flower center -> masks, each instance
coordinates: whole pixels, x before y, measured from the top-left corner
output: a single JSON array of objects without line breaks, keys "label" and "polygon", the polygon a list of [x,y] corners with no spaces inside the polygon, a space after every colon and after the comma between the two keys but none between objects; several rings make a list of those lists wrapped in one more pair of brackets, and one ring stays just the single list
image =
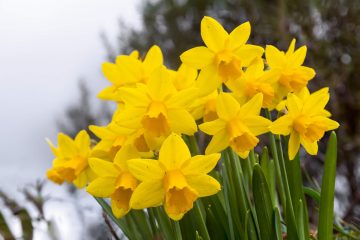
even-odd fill
[{"label": "flower center", "polygon": [[162,102],[158,102],[154,101],[149,105],[147,113],[144,116],[142,120],[142,126],[143,124],[145,130],[153,137],[167,136],[170,132],[170,128],[167,121],[167,111],[165,106]]},{"label": "flower center", "polygon": [[322,138],[327,128],[326,129],[326,124],[322,124],[322,123],[318,121],[313,121],[310,117],[303,115],[301,115],[295,119],[293,125],[294,128],[297,132],[310,141],[313,142],[317,141]]},{"label": "flower center", "polygon": [[205,103],[204,114],[204,122],[212,121],[217,119],[218,117],[216,110],[216,98],[211,98]]},{"label": "flower center", "polygon": [[193,208],[193,202],[198,198],[198,194],[187,182],[185,177],[180,170],[174,170],[166,172],[163,182],[163,185],[166,193],[165,196],[165,208],[168,214],[172,215],[175,218],[180,215],[182,215],[188,211]]},{"label": "flower center", "polygon": [[250,150],[256,146],[259,141],[260,140],[253,135],[250,131],[238,118],[235,118],[227,123],[227,130],[230,138],[229,139],[229,143],[230,147],[238,153],[242,153]]},{"label": "flower center", "polygon": [[296,91],[306,86],[307,82],[308,82],[307,79],[298,74],[294,73],[282,73],[279,80],[279,83],[284,86],[287,90],[292,91]]},{"label": "flower center", "polygon": [[230,79],[235,79],[241,76],[243,72],[241,67],[241,63],[240,59],[236,56],[229,50],[224,50],[217,53],[215,58],[215,62],[218,67],[219,74],[224,82],[225,82]]},{"label": "flower center", "polygon": [[274,90],[269,84],[265,83],[262,83],[250,81],[246,84],[245,93],[248,98],[252,98],[254,96],[258,93],[262,93],[264,98],[263,102],[264,106],[270,106],[275,95]]}]

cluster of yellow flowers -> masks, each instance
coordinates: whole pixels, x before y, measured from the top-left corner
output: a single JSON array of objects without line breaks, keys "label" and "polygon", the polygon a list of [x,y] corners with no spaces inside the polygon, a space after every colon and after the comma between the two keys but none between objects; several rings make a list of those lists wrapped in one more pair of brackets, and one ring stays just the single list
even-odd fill
[{"label": "cluster of yellow flowers", "polygon": [[[315,71],[311,68],[303,66],[307,48],[303,46],[295,50],[295,39],[291,43],[288,50],[284,52],[268,44],[265,49],[259,46],[247,44],[251,31],[249,21],[242,24],[229,33],[212,17],[204,17],[201,23],[201,36],[206,46],[195,47],[185,52],[180,56],[182,64],[177,71],[171,70],[164,66],[162,52],[158,46],[151,47],[143,60],[136,50],[130,54],[118,56],[115,63],[104,63],[102,69],[106,78],[113,84],[99,93],[101,99],[115,101],[119,106],[108,126],[89,126],[90,130],[100,139],[95,146],[91,146],[90,139],[86,131],[81,131],[74,140],[60,133],[58,137],[58,148],[50,145],[56,157],[52,168],[47,173],[48,178],[59,184],[65,181],[74,183],[79,189],[89,183],[87,190],[92,196],[110,198],[112,210],[116,217],[122,217],[131,209],[141,209],[163,205],[169,217],[175,220],[181,219],[185,213],[191,209],[197,198],[216,194],[221,188],[219,182],[207,174],[215,168],[220,158],[219,152],[229,147],[242,158],[246,158],[259,141],[257,136],[269,132],[286,136],[290,135],[288,149],[289,159],[293,159],[302,145],[309,154],[317,154],[319,141],[326,131],[338,128],[339,124],[329,118],[330,113],[324,109],[329,99],[329,93],[327,87],[311,94],[307,88],[307,84],[315,75]],[[197,122],[201,131],[212,136],[203,156],[190,151],[182,136],[194,136],[198,129]],[[277,110],[280,116],[275,122],[260,115],[261,109],[269,111]]]}]

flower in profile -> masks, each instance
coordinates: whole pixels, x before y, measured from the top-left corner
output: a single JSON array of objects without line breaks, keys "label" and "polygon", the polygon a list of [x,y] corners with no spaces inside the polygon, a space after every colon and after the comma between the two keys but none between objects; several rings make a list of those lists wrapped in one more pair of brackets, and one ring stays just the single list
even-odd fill
[{"label": "flower in profile", "polygon": [[249,38],[251,29],[249,22],[245,22],[233,30],[230,34],[213,18],[205,16],[201,22],[201,36],[206,46],[201,46],[190,49],[183,53],[180,57],[183,63],[195,68],[201,70],[198,78],[197,83],[203,95],[209,94],[217,88],[221,83],[225,83],[229,80],[239,78],[243,73],[243,67],[247,67],[255,57],[260,57],[263,53],[263,48],[254,45],[246,44]]},{"label": "flower in profile", "polygon": [[243,75],[239,78],[227,81],[228,88],[233,92],[240,102],[244,103],[248,101],[258,93],[263,93],[263,107],[271,109],[275,107],[273,101],[275,94],[273,86],[276,81],[276,76],[269,71],[264,71],[264,63],[262,58],[256,58],[246,70]]},{"label": "flower in profile", "polygon": [[290,92],[295,92],[300,90],[307,85],[308,81],[310,81],[315,75],[314,69],[304,66],[302,66],[304,62],[306,55],[307,49],[305,45],[301,47],[295,51],[295,44],[297,40],[293,39],[286,53],[282,51],[271,45],[267,45],[265,51],[266,60],[269,67],[272,74],[276,75],[277,82],[277,86],[275,90],[277,96],[278,102]]},{"label": "flower in profile", "polygon": [[115,157],[113,162],[111,162],[97,158],[89,158],[89,164],[92,170],[97,174],[97,178],[90,183],[86,189],[92,196],[98,197],[111,198],[111,206],[113,214],[118,218],[122,217],[130,211],[130,207],[129,205],[131,197],[138,184],[138,180],[128,171],[127,160],[135,158],[139,158],[139,154],[134,147],[130,145],[126,145],[119,150]]},{"label": "flower in profile", "polygon": [[228,93],[220,93],[217,102],[217,114],[219,118],[213,121],[204,123],[199,126],[200,130],[208,134],[213,136],[205,152],[207,154],[219,152],[230,146],[240,157],[245,158],[248,156],[250,150],[256,146],[259,140],[256,136],[260,135],[267,132],[271,122],[267,119],[260,116],[260,112],[263,100],[262,94],[260,92],[242,106]]},{"label": "flower in profile", "polygon": [[102,65],[102,70],[107,80],[109,80],[112,84],[112,85],[102,90],[98,95],[98,97],[104,100],[111,100],[119,102],[122,101],[118,93],[118,88],[125,86],[134,86],[137,82],[146,83],[148,79],[152,72],[163,65],[163,56],[161,50],[158,46],[155,45],[150,48],[143,61],[139,58],[139,54],[137,51],[133,51],[130,55],[121,55],[116,58],[115,64],[107,62]]},{"label": "flower in profile", "polygon": [[216,90],[211,93],[211,94],[204,96],[196,98],[190,106],[190,111],[196,121],[202,118],[204,122],[206,122],[214,120],[218,118],[216,110],[216,102],[218,95],[219,95],[217,90]]},{"label": "flower in profile", "polygon": [[82,129],[77,135],[74,140],[68,136],[62,133],[58,133],[58,145],[57,149],[49,140],[48,142],[50,146],[55,157],[53,161],[53,167],[47,171],[47,177],[52,181],[58,184],[60,184],[66,181],[70,183],[72,182],[77,188],[83,188],[90,181],[95,177],[95,175],[88,165],[88,159],[91,154],[90,142],[90,138],[86,131]]},{"label": "flower in profile", "polygon": [[196,89],[187,89],[180,91],[176,90],[166,69],[162,68],[152,75],[146,84],[138,84],[136,88],[126,87],[119,89],[119,91],[125,104],[123,111],[118,114],[117,119],[122,128],[135,129],[143,129],[144,138],[152,149],[150,142],[157,142],[156,139],[164,139],[172,132],[179,134],[183,134],[192,135],[196,132],[197,128],[195,121],[187,109],[190,102],[197,93]]},{"label": "flower in profile", "polygon": [[270,127],[270,131],[275,134],[285,135],[290,135],[288,146],[288,154],[290,160],[294,159],[299,149],[301,144],[309,154],[316,155],[318,151],[318,141],[323,137],[325,132],[339,127],[339,125],[336,121],[329,119],[329,113],[324,109],[329,100],[328,88],[324,88],[302,99],[294,94],[289,94],[286,102],[287,114],[277,119]]},{"label": "flower in profile", "polygon": [[155,207],[164,204],[165,210],[169,217],[175,220],[180,220],[186,212],[193,208],[193,204],[198,198],[212,195],[217,193],[221,188],[219,182],[207,174],[215,167],[220,157],[220,154],[203,155],[199,155],[192,157],[187,146],[180,136],[173,133],[167,137],[162,146],[159,153],[159,160],[145,159],[133,159],[128,161],[129,172],[142,182],[135,189],[130,202],[131,209],[141,209],[151,207]]}]

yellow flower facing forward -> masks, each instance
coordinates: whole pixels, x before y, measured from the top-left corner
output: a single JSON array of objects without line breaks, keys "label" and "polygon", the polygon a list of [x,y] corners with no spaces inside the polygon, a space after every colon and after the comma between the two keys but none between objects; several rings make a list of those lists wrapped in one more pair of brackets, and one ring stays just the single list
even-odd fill
[{"label": "yellow flower facing forward", "polygon": [[271,72],[275,75],[277,75],[277,87],[275,90],[278,100],[281,101],[289,92],[293,92],[298,91],[307,85],[308,81],[310,81],[315,75],[315,71],[311,68],[304,66],[302,66],[305,59],[307,50],[306,46],[301,47],[295,51],[295,44],[296,40],[293,39],[286,53],[277,49],[277,48],[271,45],[267,45],[265,51],[266,60]]},{"label": "yellow flower facing forward", "polygon": [[276,76],[269,71],[264,71],[264,63],[262,58],[256,58],[252,63],[246,70],[244,74],[240,78],[228,81],[227,85],[232,92],[233,92],[240,102],[244,103],[248,101],[258,93],[263,93],[263,107],[271,109],[275,107],[273,101],[275,94],[273,86],[276,81]]},{"label": "yellow flower facing forward", "polygon": [[131,199],[130,206],[135,209],[141,209],[151,207],[155,207],[164,204],[165,210],[169,217],[175,220],[180,220],[186,212],[193,208],[193,204],[198,198],[212,195],[217,193],[221,188],[219,182],[207,174],[215,167],[220,157],[220,154],[202,155],[191,157],[189,150],[185,143],[179,135],[171,134],[164,142],[159,153],[159,160],[143,159],[134,159],[128,161],[129,170],[141,182],[134,192]]},{"label": "yellow flower facing forward", "polygon": [[195,68],[201,70],[198,79],[197,83],[201,92],[205,95],[209,94],[217,88],[222,82],[226,83],[229,79],[238,79],[243,73],[243,67],[247,67],[254,58],[259,57],[263,54],[263,48],[254,45],[246,44],[247,41],[250,35],[251,28],[249,22],[244,23],[233,30],[230,34],[214,19],[210,17],[204,17],[201,22],[201,35],[206,47],[202,46],[193,48],[183,53],[180,57],[183,63]]},{"label": "yellow flower facing forward", "polygon": [[270,128],[270,131],[275,134],[286,135],[290,135],[288,147],[289,160],[294,159],[299,149],[301,144],[309,154],[316,155],[318,151],[318,142],[323,136],[325,132],[339,127],[338,123],[328,118],[329,114],[324,108],[329,100],[328,88],[325,88],[311,94],[303,100],[298,97],[294,94],[288,94],[286,105],[287,109],[287,114],[274,121]]},{"label": "yellow flower facing forward", "polygon": [[117,218],[120,218],[130,211],[130,207],[129,205],[131,197],[138,184],[138,180],[128,171],[127,163],[128,159],[139,158],[139,155],[133,146],[129,145],[125,145],[117,154],[113,162],[106,161],[98,158],[92,158],[89,160],[89,164],[92,170],[99,176],[89,184],[86,190],[93,196],[98,197],[111,198],[111,205],[112,211]]},{"label": "yellow flower facing forward", "polygon": [[183,134],[192,135],[196,132],[197,128],[195,121],[187,109],[188,109],[189,102],[197,96],[195,89],[188,89],[177,92],[168,74],[168,70],[162,69],[151,76],[147,84],[140,84],[135,88],[121,88],[119,91],[125,104],[124,110],[118,114],[118,122],[123,128],[136,129],[143,129],[146,140],[152,139],[163,138],[167,137],[172,132]]},{"label": "yellow flower facing forward", "polygon": [[66,181],[70,183],[72,182],[77,188],[83,188],[88,182],[92,180],[95,176],[91,169],[89,168],[88,163],[88,159],[91,154],[90,143],[90,138],[86,131],[82,129],[77,135],[74,140],[64,134],[60,133],[58,135],[58,145],[57,149],[49,140],[48,142],[55,156],[53,163],[53,167],[47,171],[47,177],[52,181],[58,184],[60,184]]},{"label": "yellow flower facing forward", "polygon": [[121,99],[118,93],[118,88],[125,86],[132,86],[137,83],[146,83],[148,79],[152,72],[163,65],[163,56],[161,50],[158,46],[154,45],[154,46],[150,48],[143,61],[139,60],[139,54],[136,50],[131,54],[129,56],[125,55],[121,55],[116,58],[116,64],[106,62],[102,66],[102,70],[107,80],[108,80],[113,84],[106,88],[99,93],[98,97],[105,100],[111,100],[119,102]]},{"label": "yellow flower facing forward", "polygon": [[217,102],[217,111],[218,119],[210,122],[204,123],[199,126],[200,130],[208,134],[213,136],[209,144],[206,149],[205,153],[208,154],[221,151],[230,146],[240,157],[245,158],[248,156],[250,150],[256,146],[259,140],[256,136],[267,132],[271,122],[267,119],[260,116],[259,117],[262,104],[262,94],[257,94],[249,101],[242,106],[228,93],[220,93]]}]

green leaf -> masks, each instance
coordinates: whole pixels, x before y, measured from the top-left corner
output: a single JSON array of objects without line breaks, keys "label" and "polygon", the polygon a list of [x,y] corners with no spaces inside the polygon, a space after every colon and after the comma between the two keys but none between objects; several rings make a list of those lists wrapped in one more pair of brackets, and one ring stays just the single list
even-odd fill
[{"label": "green leaf", "polygon": [[275,196],[276,192],[275,185],[275,180],[274,175],[275,177],[274,167],[274,163],[273,161],[269,159],[269,156],[267,147],[264,147],[262,152],[260,165],[262,169],[266,179],[267,183],[268,184],[271,198],[271,201],[274,208],[275,204]]},{"label": "green leaf", "polygon": [[277,206],[276,208],[275,206],[274,210],[274,214],[273,212],[274,218],[274,226],[276,238],[276,240],[282,240],[282,237],[281,222],[280,212]]},{"label": "green leaf", "polygon": [[325,240],[332,239],[333,235],[333,213],[334,201],[335,181],[336,173],[337,151],[337,140],[335,132],[332,132],[328,143],[325,158],[324,172],[322,182],[320,202],[319,218],[318,227],[318,240]]},{"label": "green leaf", "polygon": [[258,222],[260,230],[261,239],[265,240],[266,239],[274,239],[275,233],[273,226],[273,209],[269,190],[267,182],[264,173],[259,165],[255,165],[253,173],[253,194]]},{"label": "green leaf", "polygon": [[303,187],[303,189],[304,193],[316,201],[316,203],[320,203],[320,192],[312,188],[308,187]]},{"label": "green leaf", "polygon": [[[306,234],[305,232],[304,215],[304,207],[303,203],[301,199],[299,199],[299,201],[297,205],[297,225],[298,229],[299,237],[300,240],[306,240],[306,237],[304,236],[309,236],[304,234]],[[306,223],[307,225],[307,222]]]}]

